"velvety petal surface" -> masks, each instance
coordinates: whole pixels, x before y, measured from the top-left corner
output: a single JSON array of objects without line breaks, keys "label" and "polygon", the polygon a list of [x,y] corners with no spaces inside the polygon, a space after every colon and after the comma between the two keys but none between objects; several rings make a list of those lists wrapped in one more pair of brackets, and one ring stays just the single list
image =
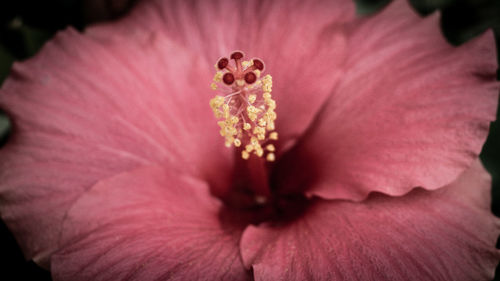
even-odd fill
[{"label": "velvety petal surface", "polygon": [[[358,20],[349,26],[347,45],[348,52],[345,64],[345,73],[313,125],[293,151],[283,159],[280,167],[274,177],[276,185],[289,190],[303,190],[308,187],[308,192],[326,198],[361,200],[373,191],[394,195],[401,195],[418,186],[428,189],[435,189],[450,183],[476,159],[486,138],[490,121],[494,120],[497,106],[499,87],[496,77],[495,45],[491,31],[457,48],[448,44],[440,33],[438,14],[422,19],[408,6],[407,1],[395,1],[389,7],[373,17]],[[308,163],[307,170],[300,163]]]},{"label": "velvety petal surface", "polygon": [[239,256],[238,243],[243,227],[228,220],[219,201],[210,195],[208,185],[204,182],[168,170],[162,167],[144,167],[100,182],[78,200],[67,214],[62,233],[62,249],[52,256],[52,273],[55,280],[222,280],[249,280],[249,274],[244,268]]},{"label": "velvety petal surface", "polygon": [[[228,180],[218,173],[219,169],[230,169],[231,152],[219,144],[221,139],[208,107],[205,77],[209,82],[212,68],[200,58],[153,31],[147,30],[140,34],[126,36],[112,33],[112,28],[95,27],[88,35],[82,35],[71,29],[58,34],[34,59],[15,65],[12,73],[0,92],[0,104],[12,117],[14,128],[11,140],[0,152],[0,214],[17,238],[27,257],[47,264],[47,255],[56,248],[61,221],[70,205],[84,192],[99,180],[142,165],[160,163],[206,180],[215,185],[229,184]],[[93,38],[93,32],[108,32],[108,37]]]},{"label": "velvety petal surface", "polygon": [[280,134],[279,153],[286,149],[305,130],[340,78],[343,70],[341,66],[345,61],[346,45],[345,26],[355,19],[355,6],[351,0],[275,1],[233,1],[229,0],[209,1],[153,0],[138,7],[130,17],[143,25],[127,26],[123,24],[123,33],[141,32],[143,28],[160,30],[180,45],[203,56],[209,64],[214,64],[221,56],[227,56],[235,50],[242,50],[250,58],[259,56],[266,64],[266,72],[273,76],[273,96],[276,100],[278,117],[276,127]]},{"label": "velvety petal surface", "polygon": [[335,200],[330,202],[318,198],[304,215],[287,224],[265,224],[257,227],[249,226],[244,232],[241,243],[242,256],[246,267],[253,267],[255,280],[459,280],[464,281],[491,280],[500,257],[499,251],[494,247],[500,231],[500,221],[490,213],[490,177],[480,164],[476,163],[472,168],[459,177],[457,181],[441,189],[434,191],[417,189],[402,197],[393,197],[375,193],[362,203]]}]

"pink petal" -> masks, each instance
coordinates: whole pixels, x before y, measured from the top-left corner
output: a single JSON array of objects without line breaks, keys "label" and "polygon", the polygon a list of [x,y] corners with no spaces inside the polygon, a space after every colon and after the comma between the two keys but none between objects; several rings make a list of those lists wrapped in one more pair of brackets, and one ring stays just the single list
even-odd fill
[{"label": "pink petal", "polygon": [[325,201],[318,199],[303,216],[288,224],[251,226],[245,230],[241,243],[242,255],[245,265],[254,269],[255,280],[492,280],[496,266],[500,259],[500,253],[494,246],[500,232],[500,221],[489,212],[490,200],[490,178],[480,164],[476,163],[471,169],[467,171],[453,184],[436,191],[415,190],[403,197],[396,198],[377,194],[362,203],[343,201]]},{"label": "pink petal", "polygon": [[[497,106],[499,87],[496,76],[495,46],[492,33],[488,32],[479,38],[457,48],[446,43],[439,30],[438,15],[423,19],[417,16],[404,1],[396,1],[379,15],[356,22],[349,28],[348,43],[349,53],[345,63],[346,72],[312,128],[306,133],[298,146],[282,161],[283,165],[275,177],[280,185],[292,190],[308,185],[310,193],[326,198],[337,198],[361,200],[371,192],[376,191],[392,195],[401,195],[418,186],[428,189],[436,189],[451,182],[476,159],[486,138],[490,121],[494,120]],[[307,171],[298,163],[309,163]]]},{"label": "pink petal", "polygon": [[90,35],[82,35],[70,29],[59,34],[33,60],[16,65],[0,93],[0,107],[9,111],[15,123],[14,134],[10,143],[0,151],[0,192],[2,217],[16,236],[27,257],[48,265],[47,256],[56,248],[62,219],[69,206],[84,192],[99,180],[136,167],[153,163],[161,163],[185,173],[205,179],[214,185],[229,185],[229,180],[218,171],[231,169],[231,152],[221,145],[221,138],[208,106],[209,97],[207,87],[212,68],[197,56],[190,54],[156,32],[146,30],[139,36],[129,38],[115,34],[106,39],[97,40]]},{"label": "pink petal", "polygon": [[62,232],[62,249],[52,256],[52,272],[55,280],[220,280],[249,280],[249,274],[244,268],[239,257],[238,242],[243,227],[224,219],[220,202],[210,195],[208,185],[201,181],[158,167],[147,167],[125,173],[100,182],[78,200],[68,212]]}]

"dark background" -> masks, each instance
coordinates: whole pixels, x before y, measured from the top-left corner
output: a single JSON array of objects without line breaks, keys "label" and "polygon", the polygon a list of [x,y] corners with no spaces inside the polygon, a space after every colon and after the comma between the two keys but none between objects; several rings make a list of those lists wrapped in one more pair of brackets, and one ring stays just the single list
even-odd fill
[{"label": "dark background", "polygon": [[[71,25],[82,31],[86,25],[105,20],[112,20],[126,13],[127,9],[134,4],[135,0],[11,0],[3,0],[0,4],[0,85],[8,74],[13,61],[22,61],[34,55],[45,42],[49,39],[59,30]],[[441,14],[441,27],[444,35],[453,45],[459,45],[490,28],[494,29],[498,48],[500,40],[500,0],[409,0],[412,5],[420,14],[424,16],[439,10]],[[51,280],[50,273],[40,268],[32,262],[25,261],[15,240],[4,224],[0,220],[0,280]],[[493,176],[492,203],[492,211],[500,217],[500,122],[496,121],[492,125],[490,134],[481,154],[481,158],[487,168]],[[355,0],[358,5],[358,13],[364,15],[372,14],[383,8],[391,0]],[[7,141],[10,127],[9,118],[0,110],[0,146]],[[497,270],[497,276],[495,280],[500,280],[500,266]],[[498,76],[500,81],[500,70]]]}]

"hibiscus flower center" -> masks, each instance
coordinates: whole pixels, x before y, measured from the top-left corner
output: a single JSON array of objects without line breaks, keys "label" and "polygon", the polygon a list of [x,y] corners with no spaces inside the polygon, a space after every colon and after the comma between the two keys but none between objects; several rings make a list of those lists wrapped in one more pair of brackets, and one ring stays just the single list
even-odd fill
[{"label": "hibiscus flower center", "polygon": [[256,58],[249,60],[244,60],[244,54],[240,51],[235,51],[230,55],[230,59],[222,56],[215,65],[216,71],[211,88],[220,93],[210,100],[210,105],[216,118],[221,119],[218,123],[221,136],[225,138],[225,143],[228,148],[233,145],[241,151],[241,157],[246,160],[253,154],[259,157],[265,156],[266,160],[271,162],[275,160],[275,147],[271,142],[278,139],[278,134],[275,130],[275,121],[277,116],[275,112],[276,103],[272,98],[272,77],[269,75],[261,76],[265,68],[262,60]]},{"label": "hibiscus flower center", "polygon": [[238,158],[244,159],[235,162],[233,181],[229,192],[220,196],[227,208],[231,209],[230,213],[237,213],[250,214],[251,222],[258,222],[272,220],[287,220],[301,215],[311,201],[302,194],[281,194],[270,187],[269,174],[270,165],[265,165],[264,159],[269,162],[275,161],[275,155],[276,147],[272,142],[279,138],[275,128],[276,112],[276,103],[271,94],[272,90],[272,78],[269,74],[263,75],[265,66],[262,60],[257,58],[246,60],[242,51],[235,51],[228,57],[221,57],[215,65],[216,73],[210,88],[218,92],[214,98],[210,100],[210,105],[218,121],[221,136],[225,138],[226,147],[235,147]]}]

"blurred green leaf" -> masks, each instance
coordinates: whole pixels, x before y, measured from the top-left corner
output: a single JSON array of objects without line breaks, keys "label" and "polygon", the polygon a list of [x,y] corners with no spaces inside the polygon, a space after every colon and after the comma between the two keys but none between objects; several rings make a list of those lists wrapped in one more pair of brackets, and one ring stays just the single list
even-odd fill
[{"label": "blurred green leaf", "polygon": [[0,47],[0,86],[4,80],[10,72],[10,69],[12,64],[14,60],[14,58],[1,44]]},{"label": "blurred green leaf", "polygon": [[387,5],[392,1],[390,0],[354,0],[356,4],[356,11],[358,15],[369,15],[374,13],[378,11]]},{"label": "blurred green leaf", "polygon": [[491,174],[493,178],[493,187],[492,191],[493,197],[493,202],[492,209],[494,213],[498,216],[500,216],[500,122],[496,121],[492,123],[490,129],[490,133],[484,146],[480,156],[482,161],[487,169]]},{"label": "blurred green leaf", "polygon": [[448,6],[457,1],[455,0],[408,0],[411,4],[419,13],[423,15],[427,15],[437,10]]},{"label": "blurred green leaf", "polygon": [[21,18],[16,17],[3,29],[0,38],[0,40],[4,47],[6,49],[17,59],[25,59],[34,55],[47,40],[53,36],[54,31],[48,31],[43,29],[30,26],[25,24]]},{"label": "blurred green leaf", "polygon": [[9,119],[5,113],[1,111],[0,112],[0,147],[2,147],[6,142],[8,137],[11,130],[11,124]]},{"label": "blurred green leaf", "polygon": [[473,3],[468,3],[460,5],[455,4],[444,8],[442,12],[441,23],[444,34],[451,43],[458,45],[463,43],[482,33],[490,28],[500,30],[500,1],[478,1]]}]

